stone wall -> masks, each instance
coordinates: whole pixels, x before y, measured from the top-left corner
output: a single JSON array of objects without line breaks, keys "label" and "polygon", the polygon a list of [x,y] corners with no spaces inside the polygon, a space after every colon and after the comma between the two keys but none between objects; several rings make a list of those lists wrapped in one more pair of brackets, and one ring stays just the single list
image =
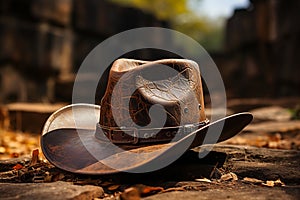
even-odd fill
[{"label": "stone wall", "polygon": [[[95,46],[108,37],[121,31],[136,27],[153,26],[168,27],[167,23],[156,19],[155,17],[140,10],[128,7],[122,7],[102,0],[0,0],[0,103],[4,103],[16,101],[70,101],[72,92],[74,76],[84,58]],[[246,9],[239,9],[235,11],[233,16],[227,21],[225,52],[212,55],[220,70],[224,80],[228,96],[234,97],[275,96],[300,96],[300,81],[298,77],[300,73],[299,61],[300,43],[300,14],[300,0],[251,0],[251,5]],[[157,54],[149,56],[154,59],[163,57],[161,53]]]},{"label": "stone wall", "polygon": [[220,68],[228,90],[231,91],[230,95],[235,96],[271,96],[275,97],[280,96],[300,96],[300,81],[299,77],[300,71],[300,62],[299,58],[300,54],[300,20],[300,1],[296,0],[251,0],[251,4],[249,8],[236,10],[231,18],[227,21],[226,36],[225,55],[217,56],[216,62]]},{"label": "stone wall", "polygon": [[145,13],[140,10],[128,7],[122,7],[103,0],[21,0],[0,0],[0,99],[0,103],[15,101],[70,101],[72,89],[72,83],[75,73],[86,55],[99,43],[110,36],[119,32],[132,28],[147,26],[168,26],[166,22],[160,21],[150,14]]}]

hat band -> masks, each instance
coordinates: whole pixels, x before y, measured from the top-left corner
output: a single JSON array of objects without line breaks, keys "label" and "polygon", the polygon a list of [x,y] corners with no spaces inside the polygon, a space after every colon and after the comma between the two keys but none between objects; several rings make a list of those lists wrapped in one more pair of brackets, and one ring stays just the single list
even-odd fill
[{"label": "hat band", "polygon": [[97,127],[95,137],[100,140],[105,140],[109,139],[112,143],[117,144],[130,144],[147,143],[168,142],[172,140],[176,136],[180,139],[192,132],[208,124],[210,120],[206,119],[207,120],[197,123],[184,125],[180,126],[170,127],[157,128],[145,129],[138,129],[134,127],[124,127],[120,129],[119,127],[110,127],[102,126],[97,122]]}]

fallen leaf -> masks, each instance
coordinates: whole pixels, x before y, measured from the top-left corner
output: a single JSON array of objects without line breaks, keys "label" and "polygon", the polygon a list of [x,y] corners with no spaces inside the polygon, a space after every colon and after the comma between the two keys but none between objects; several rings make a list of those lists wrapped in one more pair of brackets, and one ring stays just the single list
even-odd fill
[{"label": "fallen leaf", "polygon": [[13,168],[15,170],[19,170],[23,168],[24,166],[20,164],[16,164]]},{"label": "fallen leaf", "polygon": [[270,187],[279,186],[284,186],[286,185],[282,182],[280,181],[282,180],[278,179],[275,181],[270,180],[272,181],[266,181],[266,183],[262,183],[262,185]]},{"label": "fallen leaf", "polygon": [[45,173],[44,182],[51,182],[52,178],[52,176],[48,171],[46,172]]},{"label": "fallen leaf", "polygon": [[32,166],[37,164],[39,160],[39,156],[38,158],[39,154],[39,150],[37,149],[36,149],[32,151],[32,156],[31,161],[29,166]]},{"label": "fallen leaf", "polygon": [[202,179],[195,179],[195,181],[202,182],[212,183],[210,182],[212,181],[206,178],[204,178]]},{"label": "fallen leaf", "polygon": [[0,147],[0,154],[4,154],[6,152],[6,148],[1,146]]},{"label": "fallen leaf", "polygon": [[156,194],[155,193],[165,190],[161,187],[158,187],[144,186],[141,191],[141,195],[143,196],[147,196],[152,194]]},{"label": "fallen leaf", "polygon": [[248,183],[258,184],[262,184],[263,182],[264,181],[254,178],[245,177],[245,179],[244,177],[242,181]]},{"label": "fallen leaf", "polygon": [[262,185],[270,187],[274,187],[275,183],[274,185],[274,181],[266,181],[266,183],[262,183]]},{"label": "fallen leaf", "polygon": [[238,180],[238,178],[236,174],[231,172],[228,173],[223,175],[222,174],[221,179],[222,181],[226,181],[233,180],[234,181]]},{"label": "fallen leaf", "polygon": [[18,158],[19,157],[19,153],[14,152],[10,154],[10,157],[14,158]]},{"label": "fallen leaf", "polygon": [[177,191],[185,191],[184,187],[177,187],[173,188],[168,188],[160,192],[163,193]]},{"label": "fallen leaf", "polygon": [[108,187],[108,190],[113,191],[113,190],[117,190],[120,186],[121,185],[112,185]]},{"label": "fallen leaf", "polygon": [[137,188],[133,187],[131,187],[126,189],[125,189],[123,193],[120,195],[120,199],[123,200],[140,200],[141,198],[140,193]]},{"label": "fallen leaf", "polygon": [[164,188],[160,187],[146,186],[148,185],[139,184],[135,184],[137,185],[132,186],[137,189],[141,196],[148,196],[154,194],[155,194],[164,190]]},{"label": "fallen leaf", "polygon": [[275,186],[285,186],[285,184],[279,179],[278,179],[274,182]]}]

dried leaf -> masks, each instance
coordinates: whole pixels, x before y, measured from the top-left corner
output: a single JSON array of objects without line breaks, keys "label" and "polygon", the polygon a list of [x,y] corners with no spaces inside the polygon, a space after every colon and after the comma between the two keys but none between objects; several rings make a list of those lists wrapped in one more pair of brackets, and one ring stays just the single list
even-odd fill
[{"label": "dried leaf", "polygon": [[160,192],[163,193],[177,191],[185,191],[184,187],[176,187],[174,188],[169,188],[162,191]]},{"label": "dried leaf", "polygon": [[52,180],[52,176],[48,171],[46,172],[45,173],[44,182],[51,182]]},{"label": "dried leaf", "polygon": [[243,177],[243,182],[257,184],[262,184],[263,182],[264,181],[254,178],[245,177],[244,179]]},{"label": "dried leaf", "polygon": [[23,133],[14,132],[6,130],[3,130],[0,127],[0,132],[2,133],[0,139],[0,159],[9,159],[31,154],[32,150],[39,147],[39,135],[37,134],[32,134],[21,132]]},{"label": "dried leaf", "polygon": [[4,154],[6,152],[6,148],[2,146],[0,146],[0,154]]},{"label": "dried leaf", "polygon": [[195,179],[195,181],[202,182],[212,183],[210,182],[212,181],[206,178],[204,178],[202,179]]},{"label": "dried leaf", "polygon": [[120,186],[121,185],[112,185],[108,187],[108,190],[113,191],[113,190],[117,190]]},{"label": "dried leaf", "polygon": [[262,183],[262,185],[270,187],[274,187],[275,184],[274,181],[266,181],[266,183]]},{"label": "dried leaf", "polygon": [[125,189],[123,193],[120,195],[120,199],[123,200],[140,200],[141,198],[140,193],[137,188],[133,187],[131,187],[126,189]]},{"label": "dried leaf", "polygon": [[39,160],[39,151],[40,150],[36,149],[32,151],[32,156],[31,161],[29,166],[32,166],[37,164]]},{"label": "dried leaf", "polygon": [[222,175],[220,171],[217,167],[219,164],[219,162],[217,162],[214,167],[210,174],[209,178],[212,179],[210,178],[215,178],[219,179],[221,176]]},{"label": "dried leaf", "polygon": [[19,170],[23,168],[24,166],[20,164],[16,164],[13,168],[15,170]]},{"label": "dried leaf", "polygon": [[278,179],[275,181],[266,181],[266,183],[262,183],[262,185],[270,187],[279,186],[284,186],[286,185],[282,182],[280,181],[282,180]]},{"label": "dried leaf", "polygon": [[274,182],[275,186],[285,186],[285,184],[279,179],[278,179]]},{"label": "dried leaf", "polygon": [[228,173],[223,175],[222,174],[221,179],[222,181],[226,181],[233,180],[234,181],[238,180],[238,178],[236,174],[231,172]]},{"label": "dried leaf", "polygon": [[13,158],[18,158],[20,156],[19,153],[14,152],[10,154],[10,157]]},{"label": "dried leaf", "polygon": [[157,193],[158,192],[165,190],[161,187],[156,187],[146,186],[142,188],[141,193],[142,196],[146,196]]}]

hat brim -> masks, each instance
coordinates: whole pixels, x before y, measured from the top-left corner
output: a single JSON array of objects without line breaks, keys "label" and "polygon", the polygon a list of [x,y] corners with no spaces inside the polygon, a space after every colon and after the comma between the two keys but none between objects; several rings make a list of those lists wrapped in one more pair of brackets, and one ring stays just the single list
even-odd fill
[{"label": "hat brim", "polygon": [[[252,121],[253,117],[251,113],[238,113],[213,122],[189,134],[178,141],[165,144],[157,144],[134,146],[117,146],[108,141],[102,141],[95,138],[95,130],[85,129],[65,128],[61,128],[49,131],[42,135],[41,140],[41,148],[46,158],[54,165],[61,169],[74,173],[99,175],[104,174],[113,174],[121,171],[130,172],[147,172],[156,170],[166,166],[177,159],[186,151],[191,148],[203,145],[203,143],[208,144],[225,141],[238,133],[247,125]],[[216,141],[215,136],[207,134],[209,128],[211,134],[212,133],[222,132]]]}]

